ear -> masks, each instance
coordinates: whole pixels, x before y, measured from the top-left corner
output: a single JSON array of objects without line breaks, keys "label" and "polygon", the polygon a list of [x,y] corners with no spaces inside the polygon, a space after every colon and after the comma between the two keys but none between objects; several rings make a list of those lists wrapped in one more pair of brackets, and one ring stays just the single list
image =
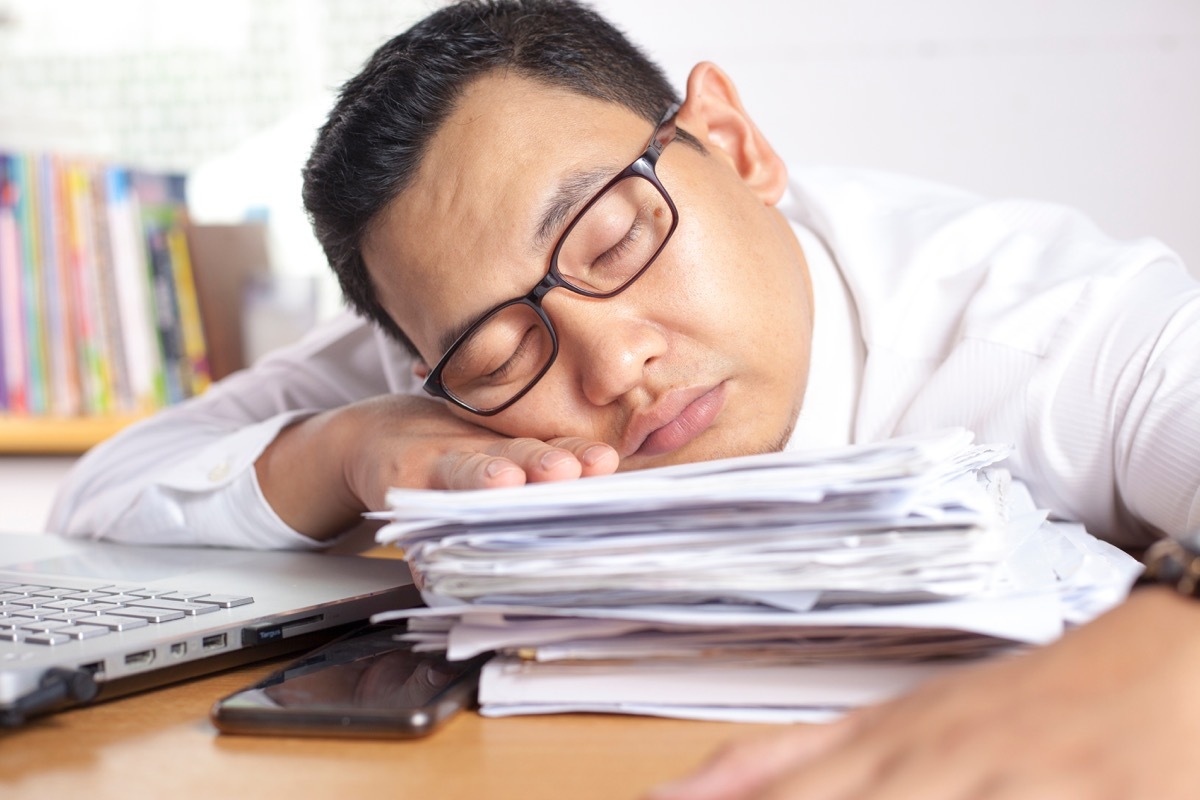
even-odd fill
[{"label": "ear", "polygon": [[687,82],[687,96],[677,116],[677,125],[698,138],[725,158],[751,189],[768,205],[776,205],[787,186],[786,166],[747,114],[731,78],[717,66],[709,62],[701,62],[692,69]]}]

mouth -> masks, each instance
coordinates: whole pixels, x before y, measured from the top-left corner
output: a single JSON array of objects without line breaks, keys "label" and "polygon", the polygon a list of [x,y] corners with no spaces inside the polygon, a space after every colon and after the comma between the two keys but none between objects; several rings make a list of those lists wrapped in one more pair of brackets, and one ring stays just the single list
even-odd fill
[{"label": "mouth", "polygon": [[634,418],[622,439],[620,453],[622,458],[633,456],[658,456],[678,450],[693,441],[712,426],[724,407],[726,396],[726,386],[724,382],[712,387],[695,387],[671,392],[649,412]]}]

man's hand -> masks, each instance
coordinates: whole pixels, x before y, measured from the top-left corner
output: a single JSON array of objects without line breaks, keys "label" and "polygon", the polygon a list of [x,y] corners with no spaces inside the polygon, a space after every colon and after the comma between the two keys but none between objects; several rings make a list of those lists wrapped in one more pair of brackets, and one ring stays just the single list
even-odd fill
[{"label": "man's hand", "polygon": [[729,744],[694,775],[651,793],[653,800],[724,800],[742,799],[849,800],[916,798],[920,800],[1119,800],[1169,800],[1200,797],[1194,768],[1200,748],[1200,604],[1162,588],[1137,591],[1124,605],[1048,647],[959,672],[929,684],[896,701],[860,711],[828,726],[797,726]]},{"label": "man's hand", "polygon": [[383,509],[388,487],[428,489],[473,489],[515,486],[531,483],[614,473],[620,460],[616,451],[607,444],[576,438],[562,438],[544,442],[534,439],[511,439],[451,415],[441,403],[422,398],[394,395],[373,398],[315,416],[283,430],[256,463],[259,484],[270,505],[288,525],[314,538],[325,538],[352,526],[363,511]]}]

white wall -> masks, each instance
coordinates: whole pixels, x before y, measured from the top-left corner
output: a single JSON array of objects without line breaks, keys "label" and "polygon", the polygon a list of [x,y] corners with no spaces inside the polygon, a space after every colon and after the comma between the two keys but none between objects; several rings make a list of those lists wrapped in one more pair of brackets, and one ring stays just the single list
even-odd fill
[{"label": "white wall", "polygon": [[[592,0],[594,4],[660,60],[681,88],[692,63],[708,58],[732,74],[750,111],[789,162],[861,165],[913,173],[995,195],[1038,197],[1079,206],[1116,236],[1155,235],[1177,249],[1200,275],[1200,0]],[[226,0],[160,3],[155,0],[106,0],[99,11],[92,0],[0,0],[0,148],[56,138],[58,147],[94,150],[130,163],[190,169],[199,221],[229,221],[250,210],[269,209],[277,271],[325,277],[323,310],[337,309],[336,293],[299,204],[299,170],[332,91],[364,61],[373,47],[439,2],[432,0]],[[142,18],[140,27],[116,22]]]},{"label": "white wall", "polygon": [[1178,250],[1200,275],[1200,3],[1195,0],[769,0],[693,0],[684,1],[596,0],[595,5],[661,61],[681,88],[692,63],[714,60],[735,78],[747,108],[790,163],[840,163],[908,172],[996,195],[1035,197],[1079,206],[1116,236],[1154,235]]}]

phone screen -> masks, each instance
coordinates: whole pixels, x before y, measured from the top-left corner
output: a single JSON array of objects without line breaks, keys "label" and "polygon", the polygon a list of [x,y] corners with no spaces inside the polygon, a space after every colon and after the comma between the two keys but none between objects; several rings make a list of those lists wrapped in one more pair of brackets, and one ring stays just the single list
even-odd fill
[{"label": "phone screen", "polygon": [[212,711],[213,722],[221,732],[298,736],[414,737],[426,735],[459,710],[474,703],[479,670],[490,654],[463,661],[448,661],[442,653],[413,652],[412,643],[401,640],[403,625],[379,625],[363,628],[317,650],[247,688],[217,702]]}]

